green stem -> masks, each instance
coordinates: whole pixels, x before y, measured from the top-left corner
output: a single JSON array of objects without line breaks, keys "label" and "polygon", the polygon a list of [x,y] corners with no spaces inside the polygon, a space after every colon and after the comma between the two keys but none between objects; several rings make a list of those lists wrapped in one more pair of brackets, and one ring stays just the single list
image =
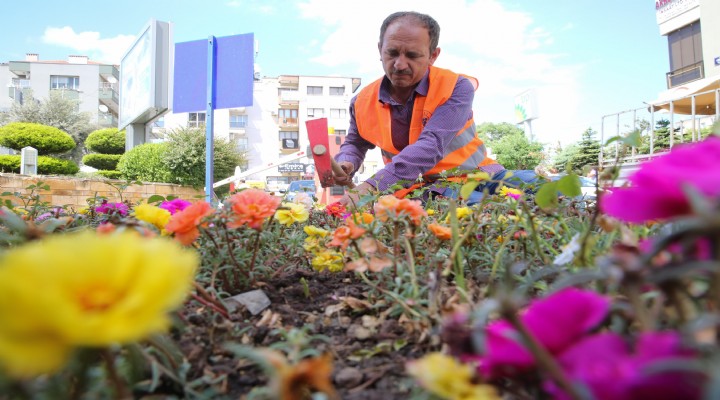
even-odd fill
[{"label": "green stem", "polygon": [[115,398],[119,400],[127,399],[131,399],[132,397],[127,385],[120,376],[115,365],[115,358],[113,353],[106,348],[101,350],[101,355],[105,362],[109,379],[115,391]]},{"label": "green stem", "polygon": [[413,253],[409,239],[405,236],[404,241],[405,245],[408,256],[408,262],[411,274],[411,283],[413,290],[413,297],[416,298],[418,297],[419,291],[417,283],[417,279],[415,266]]}]

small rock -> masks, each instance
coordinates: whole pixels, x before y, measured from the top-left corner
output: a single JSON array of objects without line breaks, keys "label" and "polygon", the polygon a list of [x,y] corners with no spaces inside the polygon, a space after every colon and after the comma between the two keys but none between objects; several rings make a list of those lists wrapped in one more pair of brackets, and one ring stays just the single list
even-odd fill
[{"label": "small rock", "polygon": [[232,304],[233,302],[238,303],[246,307],[252,315],[257,315],[271,305],[271,301],[262,290],[258,289],[243,293],[232,297],[227,300],[228,307],[232,313]]},{"label": "small rock", "polygon": [[363,376],[362,372],[356,368],[349,367],[345,367],[338,372],[335,377],[335,381],[338,387],[352,388],[358,385],[362,382]]},{"label": "small rock", "polygon": [[351,325],[348,329],[348,335],[355,338],[359,340],[366,340],[372,336],[371,330],[359,325]]}]

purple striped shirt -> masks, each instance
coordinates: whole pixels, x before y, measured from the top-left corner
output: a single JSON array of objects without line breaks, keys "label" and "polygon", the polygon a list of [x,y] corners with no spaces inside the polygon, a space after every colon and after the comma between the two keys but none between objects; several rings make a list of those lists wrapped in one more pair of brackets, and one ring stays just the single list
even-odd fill
[{"label": "purple striped shirt", "polygon": [[[427,72],[405,104],[397,103],[390,95],[390,83],[387,77],[383,78],[379,91],[379,101],[391,107],[391,128],[393,144],[400,152],[393,157],[392,161],[367,181],[381,191],[401,181],[409,181],[402,183],[406,188],[428,171],[442,159],[445,147],[472,116],[472,105],[475,91],[471,82],[463,77],[459,77],[451,96],[445,103],[437,107],[415,143],[408,144],[414,101],[416,95],[427,96],[429,85]],[[336,161],[347,161],[353,163],[357,172],[364,159],[367,151],[376,147],[359,135],[355,118],[355,96],[350,103],[350,123],[346,139],[336,157]],[[492,174],[503,169],[501,165],[491,165],[483,169]]]}]

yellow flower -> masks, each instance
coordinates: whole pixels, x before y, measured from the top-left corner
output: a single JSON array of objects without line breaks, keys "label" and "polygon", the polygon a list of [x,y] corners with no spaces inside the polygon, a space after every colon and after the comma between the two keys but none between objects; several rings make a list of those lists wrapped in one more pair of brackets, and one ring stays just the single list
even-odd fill
[{"label": "yellow flower", "polygon": [[54,235],[7,251],[0,260],[0,366],[17,375],[27,376],[52,371],[61,367],[73,347],[103,347],[115,343],[125,343],[143,339],[152,334],[165,330],[169,324],[168,313],[182,304],[191,286],[199,260],[196,252],[183,249],[170,240],[159,238],[149,239],[131,231],[107,235],[97,235],[90,230],[78,233]]},{"label": "yellow flower", "polygon": [[521,190],[505,186],[504,186],[500,189],[500,193],[502,196],[509,197],[514,199],[518,199],[523,193]]},{"label": "yellow flower", "polygon": [[431,216],[435,214],[435,210],[431,209],[427,209],[426,211],[429,217],[430,216]]},{"label": "yellow flower", "polygon": [[459,400],[482,399],[499,399],[493,387],[489,385],[477,385],[472,383],[473,371],[471,366],[459,363],[453,357],[435,352],[427,355],[420,359],[408,363],[406,370],[412,376],[427,390],[445,399]]},{"label": "yellow flower", "polygon": [[144,221],[153,225],[162,231],[171,218],[171,214],[169,211],[150,204],[140,204],[134,208],[135,217],[140,220]]},{"label": "yellow flower", "polygon": [[326,237],[329,233],[330,232],[326,230],[312,225],[308,225],[303,228],[304,232],[309,236],[314,237]]},{"label": "yellow flower", "polygon": [[342,254],[336,251],[324,251],[319,253],[315,256],[311,262],[312,268],[321,273],[325,268],[332,272],[337,272],[342,271],[343,267],[343,258]]},{"label": "yellow flower", "polygon": [[82,208],[78,209],[77,213],[82,214],[89,214],[90,212],[90,208],[88,207],[80,207]]},{"label": "yellow flower", "polygon": [[305,206],[301,204],[292,203],[284,202],[281,206],[275,213],[274,218],[280,223],[284,225],[289,226],[296,222],[302,222],[307,221],[309,217],[309,213]]},{"label": "yellow flower", "polygon": [[[472,215],[473,211],[470,207],[460,207],[456,208],[456,215],[458,220],[460,220],[465,217],[469,215]],[[447,224],[451,222],[449,213],[447,217],[446,217],[444,222]]]},{"label": "yellow flower", "polygon": [[305,238],[304,242],[303,247],[306,251],[312,253],[316,253],[322,250],[322,248],[320,245],[320,241],[319,237],[311,236],[306,238]]}]

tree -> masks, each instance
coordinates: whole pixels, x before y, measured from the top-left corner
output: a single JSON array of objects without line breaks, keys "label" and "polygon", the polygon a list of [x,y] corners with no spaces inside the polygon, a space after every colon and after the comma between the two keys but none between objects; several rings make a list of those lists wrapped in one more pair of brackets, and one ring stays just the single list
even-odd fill
[{"label": "tree", "polygon": [[554,158],[553,167],[558,171],[562,172],[567,170],[569,165],[570,170],[573,169],[572,165],[572,161],[579,152],[579,146],[576,142],[563,148],[558,151]]},{"label": "tree", "polygon": [[571,161],[572,165],[572,169],[580,174],[585,166],[596,166],[599,161],[599,155],[601,146],[598,140],[595,139],[596,132],[591,129],[593,128],[589,128],[582,134],[582,138],[578,145],[578,151],[572,159]]},{"label": "tree", "polygon": [[70,134],[77,145],[73,151],[65,156],[78,164],[81,160],[84,148],[83,144],[87,136],[94,128],[90,121],[90,112],[78,112],[78,101],[66,98],[56,91],[51,91],[48,99],[40,100],[33,99],[31,92],[22,104],[18,102],[14,102],[9,110],[0,119],[7,123],[18,122],[26,122],[52,126]]},{"label": "tree", "polygon": [[526,137],[523,131],[519,133],[509,133],[502,136],[500,140],[490,142],[490,146],[496,156],[496,160],[507,169],[516,170],[533,169],[544,160],[543,145],[537,142],[530,142]]},{"label": "tree", "polygon": [[524,131],[516,126],[516,125],[505,122],[501,123],[496,123],[487,122],[480,124],[477,128],[478,136],[483,140],[489,142],[500,141],[503,137],[515,135],[524,135]]}]

